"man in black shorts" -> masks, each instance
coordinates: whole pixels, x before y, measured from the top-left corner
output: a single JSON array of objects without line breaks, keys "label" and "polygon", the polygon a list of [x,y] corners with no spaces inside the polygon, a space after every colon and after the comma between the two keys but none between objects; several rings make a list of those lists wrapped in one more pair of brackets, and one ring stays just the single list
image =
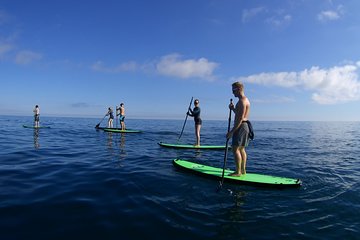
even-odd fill
[{"label": "man in black shorts", "polygon": [[249,143],[249,131],[248,118],[250,110],[250,103],[249,99],[245,96],[244,91],[244,86],[241,82],[236,82],[232,84],[232,91],[235,97],[240,98],[235,107],[232,103],[228,106],[230,110],[234,111],[235,115],[234,125],[232,129],[227,134],[227,139],[230,139],[232,136],[232,149],[234,156],[235,161],[236,169],[234,173],[230,174],[232,176],[241,176],[242,174],[246,174],[246,165],[247,155],[245,149]]}]

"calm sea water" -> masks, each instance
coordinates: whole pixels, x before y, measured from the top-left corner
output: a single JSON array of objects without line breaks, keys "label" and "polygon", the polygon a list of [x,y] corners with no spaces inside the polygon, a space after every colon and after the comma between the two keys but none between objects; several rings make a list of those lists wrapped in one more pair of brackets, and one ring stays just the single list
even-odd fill
[{"label": "calm sea water", "polygon": [[[118,134],[96,131],[94,127],[100,119],[64,118],[41,118],[41,124],[52,128],[36,130],[23,128],[22,124],[32,124],[32,117],[18,117],[0,116],[0,239],[86,239],[253,239],[359,239],[360,229],[360,122],[253,122],[255,137],[248,148],[247,171],[303,179],[302,188],[280,190],[225,184],[222,190],[217,192],[219,182],[179,171],[172,166],[172,160],[178,157],[214,166],[223,167],[224,151],[200,151],[167,149],[156,145],[160,141],[175,143],[182,127],[183,120],[127,120],[127,128],[143,130],[142,134]],[[226,121],[204,121],[202,129],[202,144],[225,145]],[[183,143],[194,143],[193,122],[189,120],[182,138]],[[234,168],[233,157],[230,152],[227,167]]]}]

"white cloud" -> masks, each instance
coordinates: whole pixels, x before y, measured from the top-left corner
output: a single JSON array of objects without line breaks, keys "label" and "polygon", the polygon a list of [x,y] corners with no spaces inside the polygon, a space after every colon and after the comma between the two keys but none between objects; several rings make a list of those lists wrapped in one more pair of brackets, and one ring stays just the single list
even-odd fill
[{"label": "white cloud", "polygon": [[281,16],[271,17],[265,20],[265,22],[276,28],[286,26],[290,24],[292,20],[292,16],[288,14],[287,14],[283,16]]},{"label": "white cloud", "polygon": [[317,15],[318,20],[322,22],[325,22],[332,21],[340,19],[340,18],[344,13],[344,9],[342,5],[339,5],[336,10],[332,10],[322,11]]},{"label": "white cloud", "polygon": [[34,61],[39,60],[42,58],[42,55],[38,53],[32,51],[28,51],[24,50],[26,51],[21,51],[16,54],[15,61],[18,64],[24,65],[29,64]]},{"label": "white cloud", "polygon": [[251,20],[253,18],[265,11],[266,11],[266,8],[264,7],[259,7],[255,8],[249,9],[244,9],[242,12],[242,22],[247,22]]},{"label": "white cloud", "polygon": [[108,73],[118,73],[122,72],[133,71],[137,70],[138,66],[138,64],[137,63],[133,61],[125,62],[113,67],[106,67],[102,61],[97,61],[97,62],[93,64],[91,68],[95,71],[103,72]]},{"label": "white cloud", "polygon": [[240,77],[235,80],[262,85],[272,85],[289,88],[303,89],[312,92],[312,99],[319,104],[332,104],[360,100],[360,83],[358,73],[360,66],[360,62],[341,66],[337,66],[327,69],[322,69],[316,66],[304,70],[300,72],[289,72],[267,73],[262,73],[245,77]]},{"label": "white cloud", "polygon": [[207,80],[211,81],[217,79],[213,74],[214,70],[218,67],[217,63],[208,61],[206,58],[192,59],[182,59],[179,54],[170,54],[162,57],[158,60],[147,63],[139,64],[133,61],[122,63],[116,66],[112,67],[106,66],[102,61],[98,61],[91,66],[91,70],[107,73],[117,73],[131,71],[156,72],[161,75],[184,79],[191,78],[198,78]]},{"label": "white cloud", "polygon": [[13,46],[10,44],[4,44],[0,43],[0,59],[1,59],[9,52],[13,49]]},{"label": "white cloud", "polygon": [[336,20],[340,18],[340,16],[337,12],[333,11],[322,11],[322,12],[318,14],[318,20],[319,20],[323,22],[334,20]]},{"label": "white cloud", "polygon": [[295,102],[295,99],[291,97],[281,96],[272,95],[272,96],[267,97],[264,99],[253,99],[252,102],[260,103],[265,104],[283,103],[290,103]]},{"label": "white cloud", "polygon": [[213,75],[213,71],[217,68],[218,64],[214,62],[210,62],[205,58],[194,59],[190,59],[182,60],[180,54],[171,54],[162,57],[160,61],[156,65],[156,71],[162,75],[176,77],[185,79],[188,78],[194,78],[192,77],[199,78],[209,80],[215,80],[215,76]]}]

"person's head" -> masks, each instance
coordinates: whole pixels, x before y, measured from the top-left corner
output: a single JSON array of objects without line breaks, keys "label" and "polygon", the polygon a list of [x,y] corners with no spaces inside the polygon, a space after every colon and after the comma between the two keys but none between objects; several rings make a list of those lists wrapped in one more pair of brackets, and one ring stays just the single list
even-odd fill
[{"label": "person's head", "polygon": [[108,109],[110,112],[111,108],[111,107],[109,107]]},{"label": "person's head", "polygon": [[194,100],[194,105],[197,106],[199,104],[199,100],[197,99]]},{"label": "person's head", "polygon": [[236,95],[236,97],[244,95],[244,87],[243,83],[239,82],[234,82],[232,85],[232,91],[235,97]]},{"label": "person's head", "polygon": [[121,107],[124,106],[124,103],[121,103],[120,105]]},{"label": "person's head", "polygon": [[38,105],[36,105],[35,108],[38,108]]}]

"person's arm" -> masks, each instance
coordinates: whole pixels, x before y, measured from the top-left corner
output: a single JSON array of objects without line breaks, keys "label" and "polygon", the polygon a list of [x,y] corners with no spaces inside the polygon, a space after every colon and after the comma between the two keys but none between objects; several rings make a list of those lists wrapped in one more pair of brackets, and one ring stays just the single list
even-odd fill
[{"label": "person's arm", "polygon": [[194,115],[192,110],[189,106],[188,112],[186,114],[193,117],[193,115]]},{"label": "person's arm", "polygon": [[234,125],[230,132],[227,133],[227,138],[231,138],[233,136],[234,132],[236,132],[240,127],[244,118],[245,110],[245,103],[242,99],[238,104],[242,104],[241,105],[234,109],[235,115],[235,120]]},{"label": "person's arm", "polygon": [[192,115],[195,116],[200,114],[200,109],[201,108],[197,107],[193,109],[195,110],[192,111]]}]

